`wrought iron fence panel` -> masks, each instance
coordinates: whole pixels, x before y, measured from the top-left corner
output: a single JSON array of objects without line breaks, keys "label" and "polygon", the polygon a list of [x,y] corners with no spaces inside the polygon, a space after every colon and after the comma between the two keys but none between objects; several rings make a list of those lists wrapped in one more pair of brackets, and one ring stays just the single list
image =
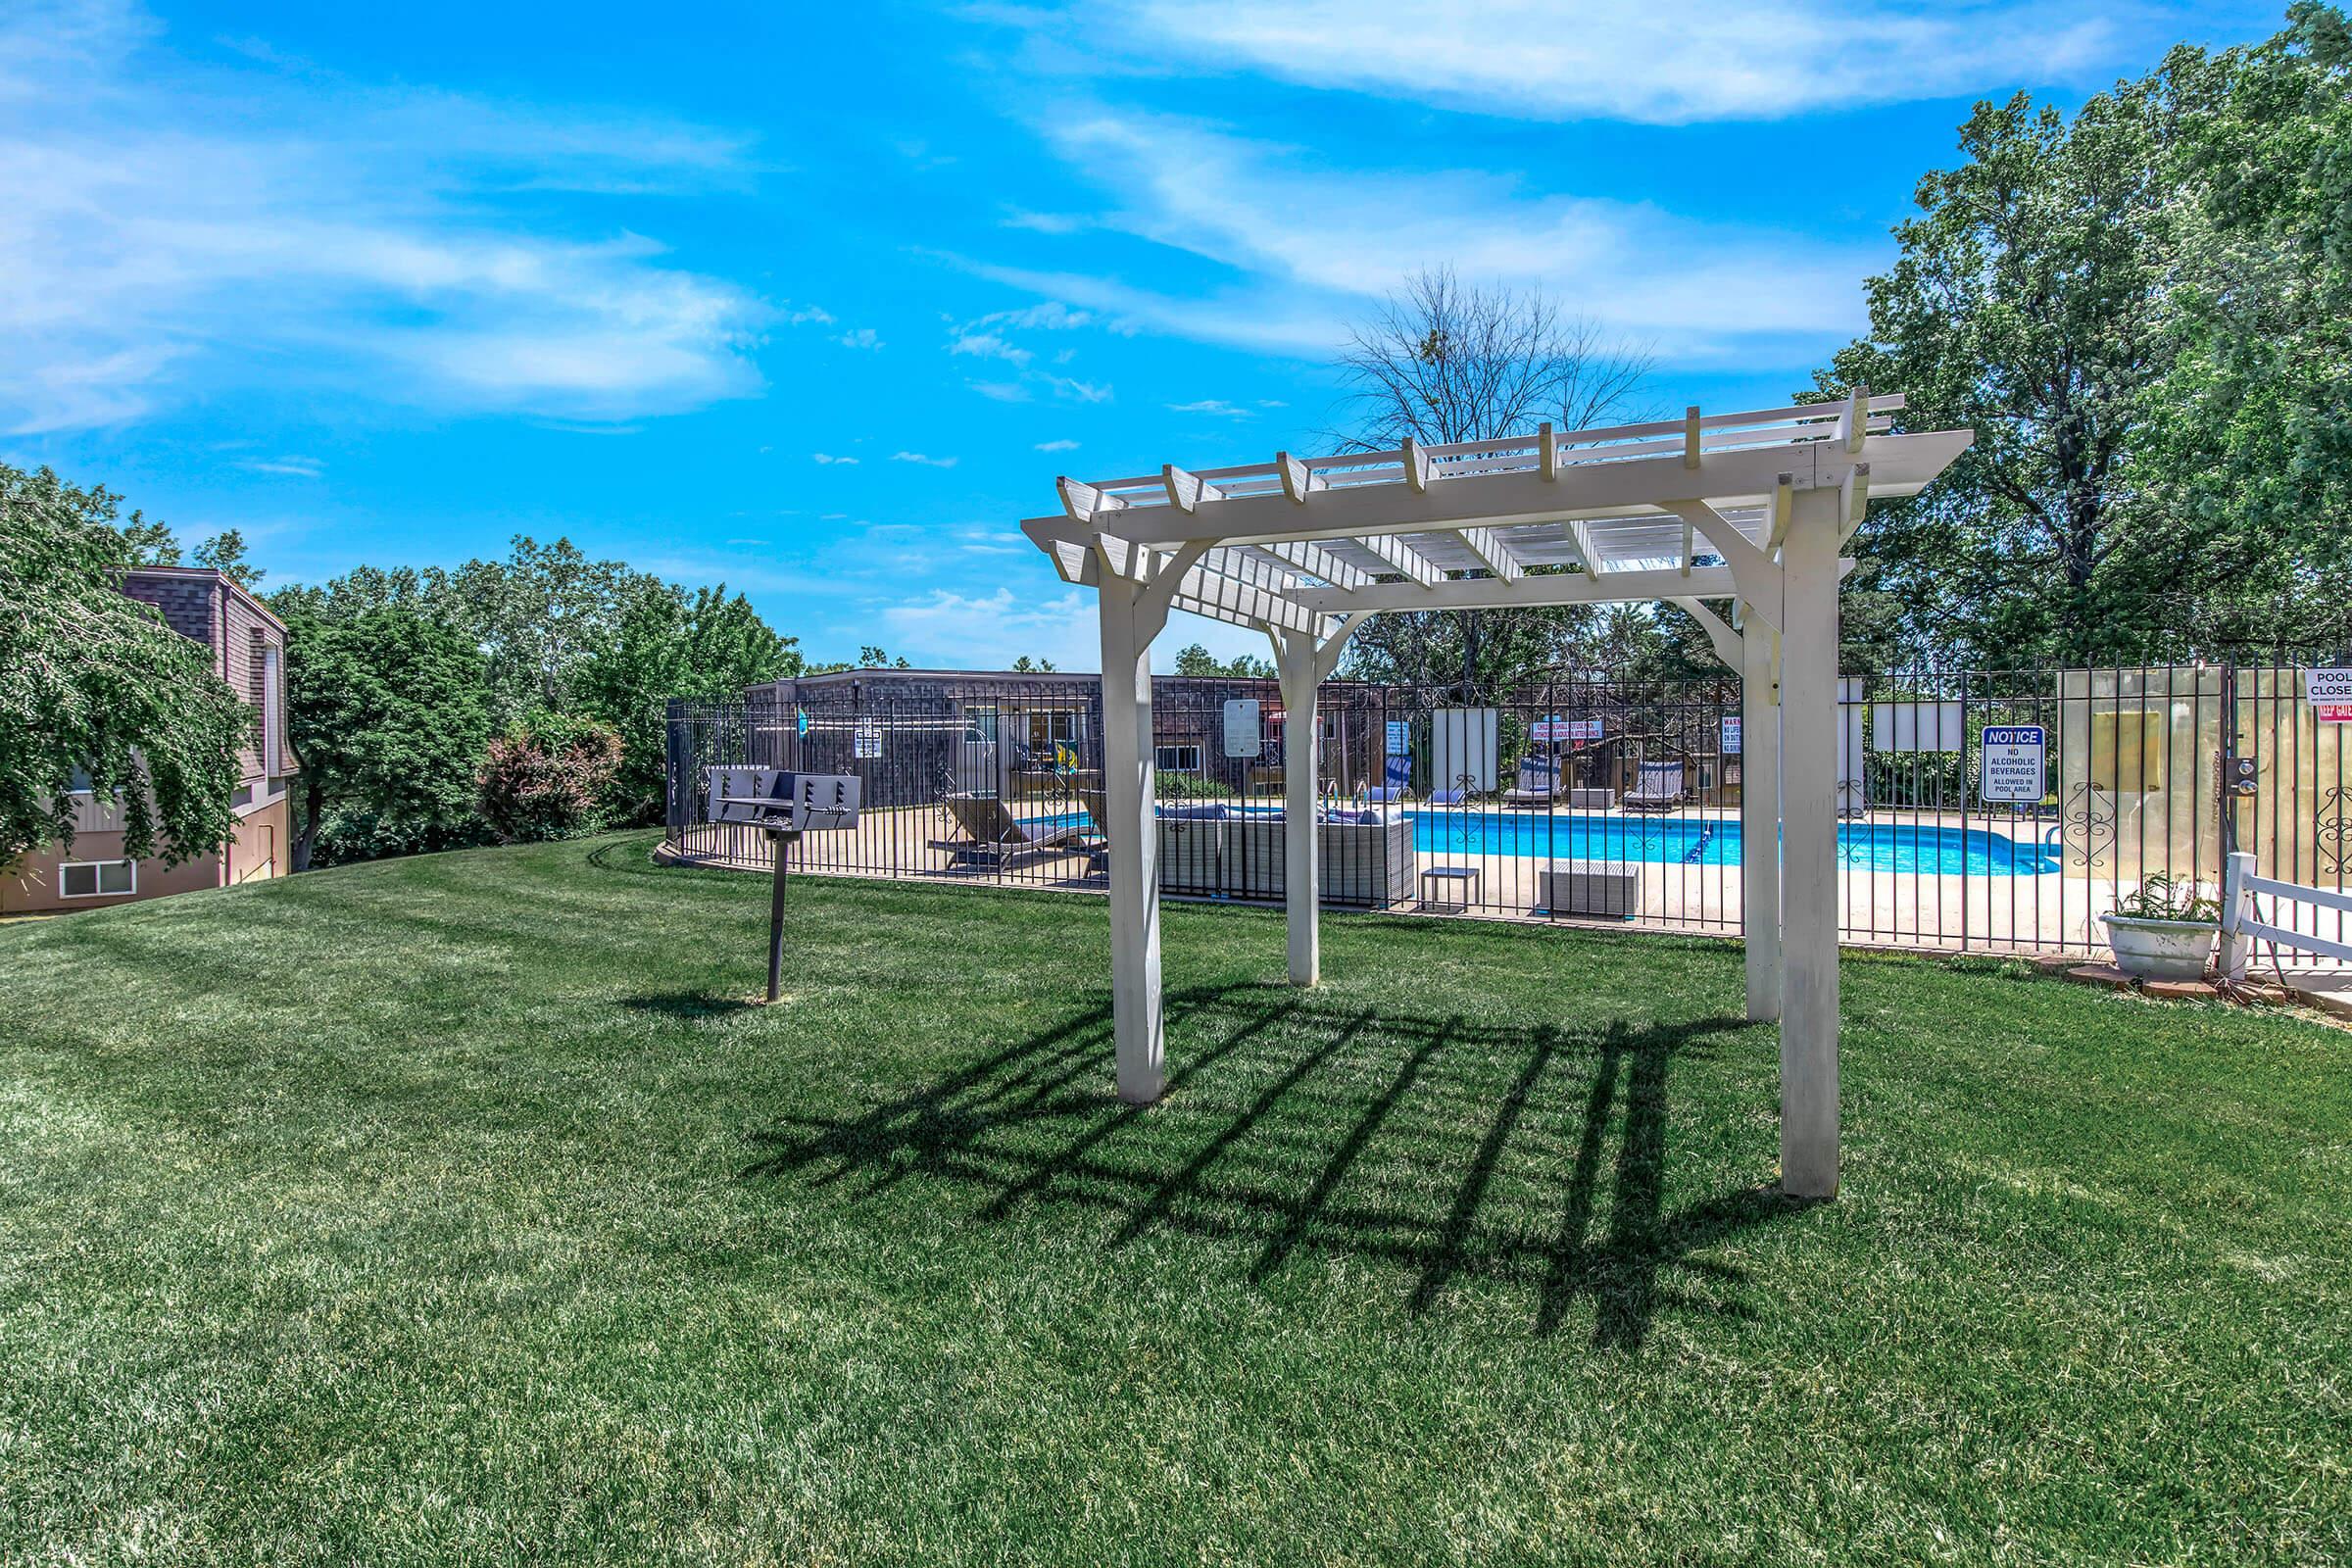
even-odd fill
[{"label": "wrought iron fence panel", "polygon": [[[1850,675],[1841,683],[1838,766],[1841,926],[1846,941],[1947,950],[2091,953],[2104,946],[2098,915],[2159,876],[2180,889],[2211,890],[2231,848],[2254,850],[2263,875],[2340,889],[2352,864],[2352,799],[2336,726],[2316,721],[2295,659],[1998,672],[1896,669]],[[1314,832],[1326,904],[1548,921],[1588,920],[1736,934],[1742,924],[1741,804],[1747,789],[1739,681],[1728,677],[1632,680],[1567,671],[1469,703],[1441,691],[1334,680],[1318,692]],[[1100,890],[1106,872],[1101,690],[1094,676],[989,677],[879,671],[668,707],[667,853],[682,859],[760,870],[772,852],[758,831],[709,821],[710,768],[748,763],[858,774],[867,803],[858,830],[808,835],[791,849],[794,868],[862,876]],[[1279,903],[1285,888],[1288,805],[1282,696],[1273,680],[1160,678],[1153,689],[1153,835],[1163,895],[1223,901]],[[2045,792],[2034,802],[1985,799],[1984,731],[2036,725],[2047,735]],[[1228,723],[1229,705],[1250,703],[1257,724]]]}]

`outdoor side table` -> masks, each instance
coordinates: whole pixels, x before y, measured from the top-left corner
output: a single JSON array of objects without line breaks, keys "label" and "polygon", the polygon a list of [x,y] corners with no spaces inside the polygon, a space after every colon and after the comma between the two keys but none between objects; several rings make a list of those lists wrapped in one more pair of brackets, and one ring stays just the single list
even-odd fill
[{"label": "outdoor side table", "polygon": [[1420,872],[1420,903],[1425,906],[1431,905],[1430,889],[1433,882],[1453,882],[1461,892],[1460,905],[1465,908],[1476,899],[1481,873],[1480,868],[1474,865],[1441,864],[1423,868]]}]

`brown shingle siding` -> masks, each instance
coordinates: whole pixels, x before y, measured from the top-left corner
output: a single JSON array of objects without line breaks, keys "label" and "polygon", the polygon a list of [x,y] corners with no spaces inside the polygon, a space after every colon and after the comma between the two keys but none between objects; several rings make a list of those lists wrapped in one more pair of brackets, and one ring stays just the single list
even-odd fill
[{"label": "brown shingle siding", "polygon": [[148,569],[128,572],[122,588],[126,596],[157,607],[168,627],[207,647],[216,646],[218,579],[209,574],[188,576],[177,572]]},{"label": "brown shingle siding", "polygon": [[[291,773],[295,767],[283,721],[284,626],[251,595],[216,571],[195,568],[136,568],[124,574],[123,591],[128,597],[156,606],[170,627],[215,651],[217,673],[256,709],[257,733],[241,754],[241,783]],[[278,756],[262,758],[259,718],[268,699],[266,649],[277,649],[277,698],[281,715]]]}]

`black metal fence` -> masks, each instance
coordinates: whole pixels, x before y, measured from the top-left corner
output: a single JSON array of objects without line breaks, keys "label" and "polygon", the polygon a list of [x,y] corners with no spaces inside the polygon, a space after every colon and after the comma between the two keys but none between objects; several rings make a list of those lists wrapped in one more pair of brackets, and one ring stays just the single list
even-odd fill
[{"label": "black metal fence", "polygon": [[[2323,719],[2294,664],[2182,664],[1981,673],[1894,672],[1847,677],[1839,693],[1840,915],[1846,941],[1946,949],[2088,953],[2104,945],[2097,916],[2158,876],[2181,892],[2216,889],[2225,853],[2253,850],[2266,876],[2340,889],[2352,852],[2340,726]],[[1656,928],[1737,931],[1741,923],[1740,683],[1730,678],[1639,683],[1565,675],[1475,706],[1406,688],[1333,681],[1319,692],[1318,857],[1327,904],[1520,918],[1618,918]],[[1093,678],[908,680],[874,671],[861,680],[776,688],[731,701],[670,705],[667,849],[679,858],[764,869],[770,849],[758,831],[709,822],[708,769],[745,763],[859,774],[867,809],[857,830],[808,834],[792,851],[794,868],[856,875],[1099,889],[1105,877],[1101,695]],[[1159,877],[1167,896],[1277,901],[1284,887],[1283,710],[1273,681],[1161,679],[1153,703]],[[2045,789],[2037,800],[1987,799],[1984,730],[2042,730]],[[1233,703],[1256,703],[1255,730],[1227,716]]]}]

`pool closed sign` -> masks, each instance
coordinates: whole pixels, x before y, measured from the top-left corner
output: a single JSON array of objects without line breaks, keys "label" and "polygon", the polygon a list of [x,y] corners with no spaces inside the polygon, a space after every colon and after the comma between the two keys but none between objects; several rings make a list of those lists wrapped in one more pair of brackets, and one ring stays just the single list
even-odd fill
[{"label": "pool closed sign", "polygon": [[1981,733],[1980,799],[1984,803],[2039,803],[2046,795],[2046,728],[2040,725],[1987,726]]},{"label": "pool closed sign", "polygon": [[2306,699],[2313,710],[2315,721],[2321,724],[2352,724],[2352,668],[2314,668],[2304,671]]}]

